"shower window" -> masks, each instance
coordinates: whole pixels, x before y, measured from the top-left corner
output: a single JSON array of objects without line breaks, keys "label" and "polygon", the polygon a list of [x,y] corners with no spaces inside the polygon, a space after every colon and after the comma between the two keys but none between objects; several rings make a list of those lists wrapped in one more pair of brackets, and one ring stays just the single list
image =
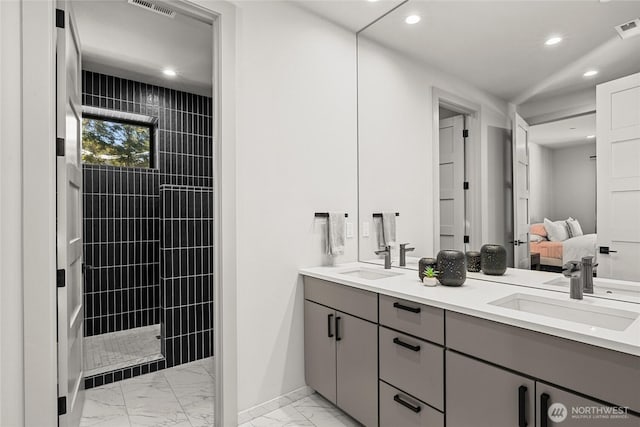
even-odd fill
[{"label": "shower window", "polygon": [[83,119],[82,138],[82,163],[125,167],[134,167],[153,168],[153,125],[141,123],[85,115]]}]

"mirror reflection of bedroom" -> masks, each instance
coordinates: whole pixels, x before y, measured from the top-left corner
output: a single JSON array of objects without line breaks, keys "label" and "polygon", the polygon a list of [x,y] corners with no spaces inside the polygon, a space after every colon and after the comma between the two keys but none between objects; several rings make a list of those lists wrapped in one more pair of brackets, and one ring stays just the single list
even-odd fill
[{"label": "mirror reflection of bedroom", "polygon": [[530,235],[531,268],[546,271],[561,272],[563,264],[587,256],[596,256],[597,247],[596,222],[596,192],[597,188],[596,165],[596,112],[536,125],[530,127]]}]

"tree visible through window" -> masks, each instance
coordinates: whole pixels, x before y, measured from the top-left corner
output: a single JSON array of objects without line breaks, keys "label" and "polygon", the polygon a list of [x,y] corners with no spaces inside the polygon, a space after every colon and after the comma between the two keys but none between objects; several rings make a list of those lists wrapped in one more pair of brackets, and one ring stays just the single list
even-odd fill
[{"label": "tree visible through window", "polygon": [[130,167],[153,167],[151,152],[152,129],[150,125],[129,123],[91,117],[84,117],[82,132],[82,162],[90,164],[95,164]]}]

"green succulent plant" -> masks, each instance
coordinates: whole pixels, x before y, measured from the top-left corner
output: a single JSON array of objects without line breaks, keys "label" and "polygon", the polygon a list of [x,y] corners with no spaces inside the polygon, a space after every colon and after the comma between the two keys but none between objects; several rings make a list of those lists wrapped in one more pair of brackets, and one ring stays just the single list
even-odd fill
[{"label": "green succulent plant", "polygon": [[424,276],[430,278],[437,278],[439,273],[440,272],[436,270],[432,267],[426,267],[424,271]]}]

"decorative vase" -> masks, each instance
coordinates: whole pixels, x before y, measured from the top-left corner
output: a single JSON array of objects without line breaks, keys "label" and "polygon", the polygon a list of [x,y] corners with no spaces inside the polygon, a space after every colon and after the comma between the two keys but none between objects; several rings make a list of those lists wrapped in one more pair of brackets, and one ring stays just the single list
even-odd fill
[{"label": "decorative vase", "polygon": [[425,258],[421,258],[419,261],[418,274],[419,272],[419,279],[422,281],[424,277],[425,277],[424,272],[426,268],[431,267],[435,270],[437,270],[437,260],[433,258],[427,258],[429,257]]},{"label": "decorative vase", "polygon": [[489,275],[503,275],[507,268],[507,254],[506,250],[503,246],[496,244],[484,244],[481,249],[481,268],[483,273]]},{"label": "decorative vase", "polygon": [[466,264],[465,255],[462,251],[448,250],[441,250],[437,256],[437,269],[439,272],[438,279],[441,284],[445,286],[460,286],[466,281]]},{"label": "decorative vase", "polygon": [[438,282],[438,279],[435,277],[427,277],[425,276],[422,280],[423,284],[430,287],[437,286]]},{"label": "decorative vase", "polygon": [[481,253],[477,251],[466,251],[467,272],[481,272]]}]

